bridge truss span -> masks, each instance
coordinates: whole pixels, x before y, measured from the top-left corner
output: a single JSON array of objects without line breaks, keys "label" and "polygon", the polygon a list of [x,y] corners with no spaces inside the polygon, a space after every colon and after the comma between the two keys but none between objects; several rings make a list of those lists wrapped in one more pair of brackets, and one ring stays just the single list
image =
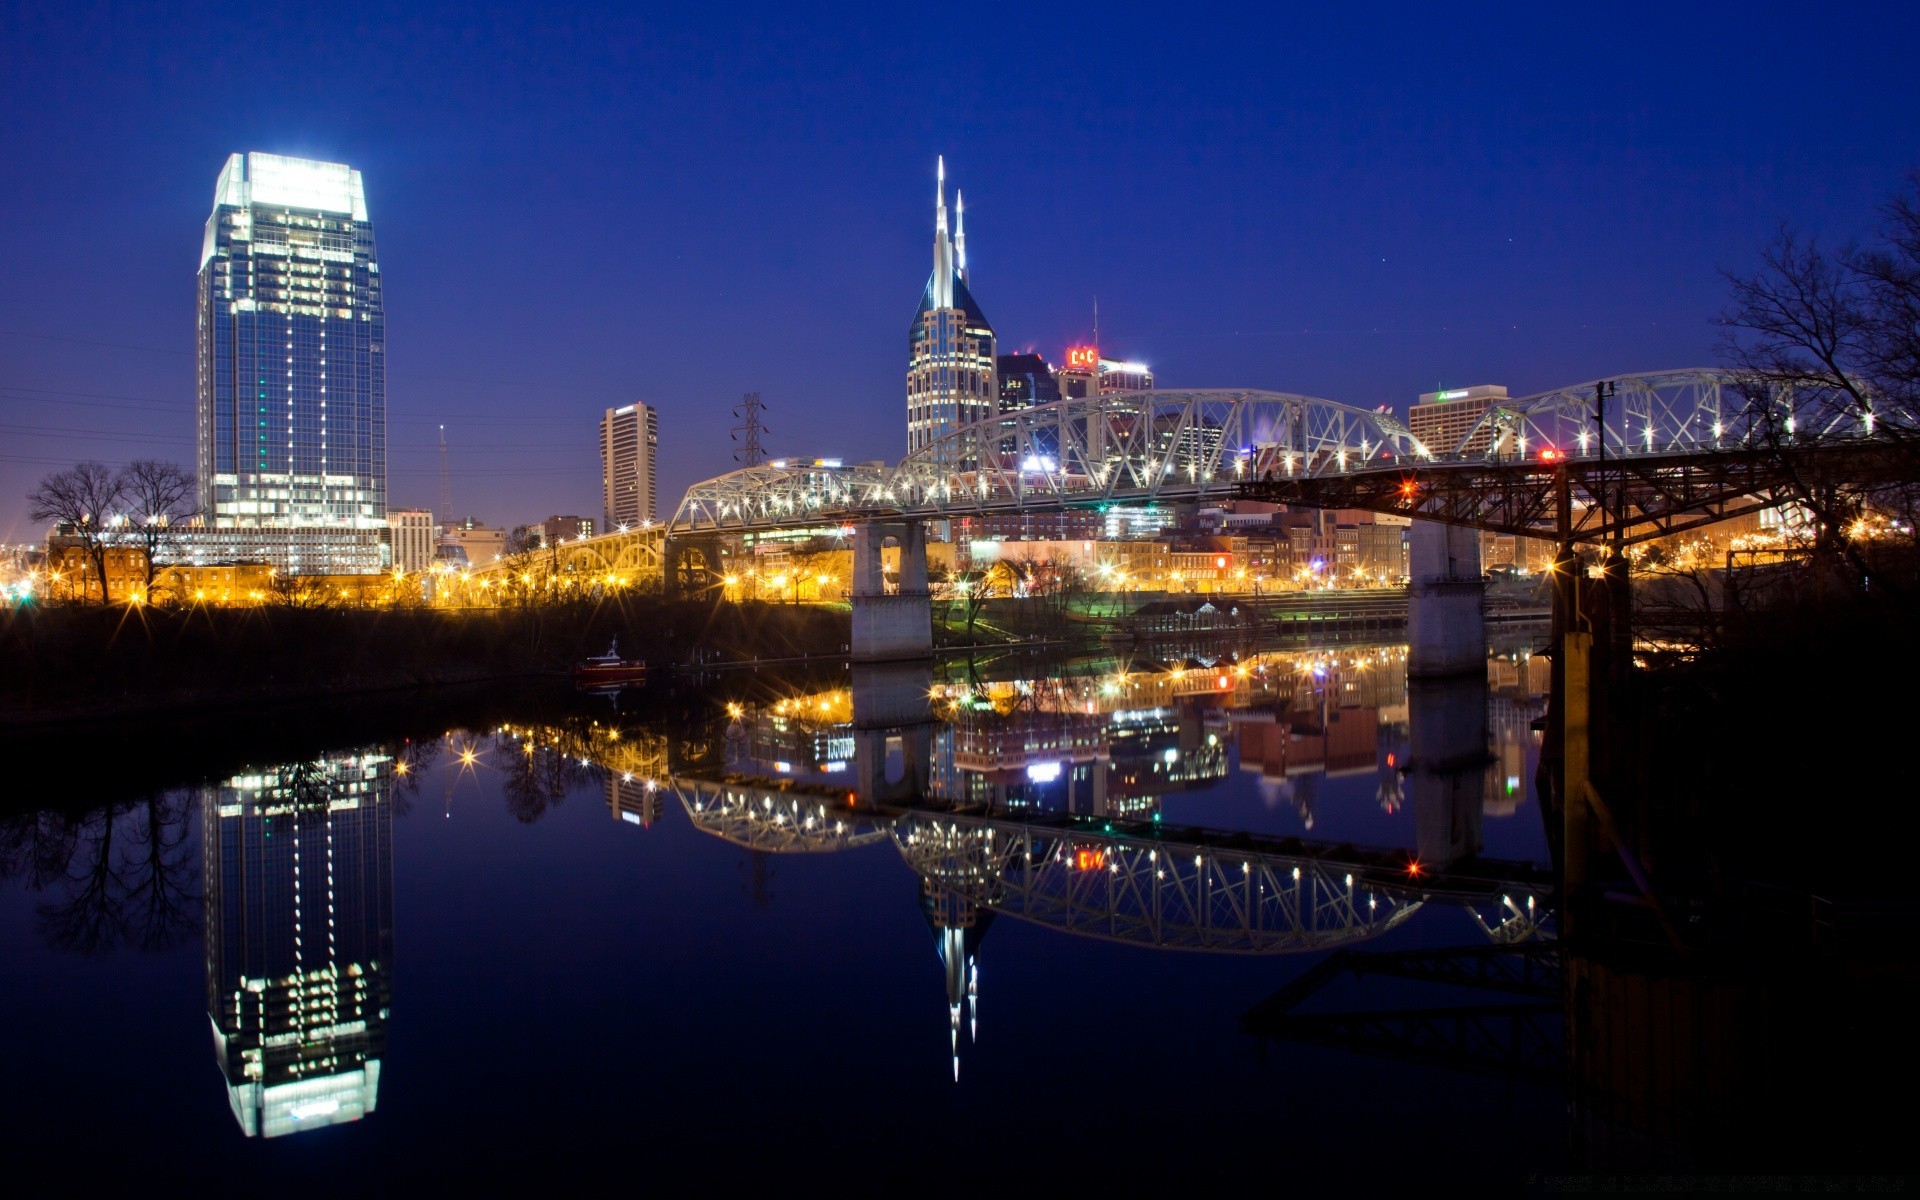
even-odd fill
[{"label": "bridge truss span", "polygon": [[1292,857],[941,813],[914,813],[902,817],[891,829],[896,846],[911,867],[936,886],[992,910],[1080,936],[1165,949],[1260,955],[1318,950],[1365,940],[1390,930],[1419,910],[1426,896],[1418,890],[1383,885],[1364,868],[1306,857]]},{"label": "bridge truss span", "polygon": [[[895,466],[824,459],[782,460],[719,477],[691,488],[670,523],[675,536],[816,527],[860,522],[1240,497],[1324,508],[1357,508],[1524,535],[1596,541],[1632,529],[1628,541],[1663,535],[1790,499],[1785,489],[1810,466],[1867,482],[1908,472],[1920,424],[1913,412],[1865,402],[1843,388],[1760,384],[1727,369],[1690,368],[1622,376],[1498,402],[1453,446],[1424,446],[1394,415],[1303,395],[1251,390],[1140,391],[1062,400],[1007,413],[950,433]],[[1562,467],[1572,486],[1562,504],[1554,473]]]},{"label": "bridge truss span", "polygon": [[1723,368],[1691,368],[1612,377],[1494,403],[1456,445],[1432,448],[1445,461],[1523,459],[1545,452],[1554,457],[1623,459],[1744,452],[1764,448],[1845,442],[1914,428],[1914,413],[1862,404],[1850,392],[1814,385],[1791,387],[1758,381]]},{"label": "bridge truss span", "polygon": [[1357,408],[1314,397],[1252,390],[1156,390],[1067,399],[1022,409],[952,432],[893,467],[877,462],[849,466],[832,459],[787,460],[731,473],[690,488],[671,524],[675,532],[787,528],[884,517],[933,519],[979,513],[1230,497],[1235,486],[1268,470],[1308,479],[1360,469],[1372,462],[1427,456],[1400,421],[1389,413]]},{"label": "bridge truss span", "polygon": [[693,825],[703,832],[754,852],[780,854],[831,853],[880,842],[886,837],[885,821],[857,815],[843,802],[808,793],[757,786],[674,777],[670,783]]}]

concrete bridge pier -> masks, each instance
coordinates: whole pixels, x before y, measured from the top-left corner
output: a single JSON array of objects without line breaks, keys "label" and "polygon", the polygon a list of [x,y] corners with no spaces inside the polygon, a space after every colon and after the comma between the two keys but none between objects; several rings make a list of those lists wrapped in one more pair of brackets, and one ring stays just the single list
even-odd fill
[{"label": "concrete bridge pier", "polygon": [[[853,661],[870,663],[925,659],[932,654],[932,626],[924,527],[919,521],[891,522],[874,521],[858,525],[853,536],[854,551],[850,656]],[[894,539],[900,555],[896,590],[889,594],[883,582],[883,551],[888,538]]]},{"label": "concrete bridge pier", "polygon": [[931,758],[932,717],[930,705],[931,665],[927,662],[899,662],[873,665],[854,665],[851,681],[855,752],[854,760],[856,804],[909,803],[923,799],[928,793]]},{"label": "concrete bridge pier", "polygon": [[1480,533],[1475,529],[1417,520],[1412,524],[1408,624],[1410,677],[1439,678],[1477,674],[1485,677],[1487,644],[1483,604],[1485,587],[1480,558]]},{"label": "concrete bridge pier", "polygon": [[1462,675],[1442,680],[1414,680],[1409,683],[1409,743],[1405,793],[1414,810],[1417,854],[1423,864],[1434,869],[1480,853],[1482,820],[1492,758],[1489,746],[1488,689],[1483,661],[1478,678]]}]

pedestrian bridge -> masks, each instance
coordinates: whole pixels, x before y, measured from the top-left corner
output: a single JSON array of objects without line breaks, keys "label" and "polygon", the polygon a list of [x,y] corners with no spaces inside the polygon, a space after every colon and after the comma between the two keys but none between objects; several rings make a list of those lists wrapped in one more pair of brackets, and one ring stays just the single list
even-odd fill
[{"label": "pedestrian bridge", "polygon": [[[867,520],[932,519],[1003,512],[1232,498],[1264,480],[1308,484],[1359,477],[1484,473],[1489,465],[1535,475],[1543,462],[1676,463],[1724,457],[1732,461],[1765,450],[1850,446],[1916,428],[1912,413],[1876,410],[1832,389],[1760,387],[1728,370],[1693,368],[1616,377],[1600,412],[1596,402],[1600,381],[1499,401],[1453,446],[1424,446],[1394,414],[1310,396],[1254,390],[1161,390],[1120,393],[1038,405],[955,431],[897,464],[845,464],[835,459],[787,459],[732,472],[691,487],[668,525],[673,535],[800,528]],[[1394,497],[1367,491],[1345,498],[1372,507],[1459,524],[1491,525],[1470,512],[1429,502],[1443,488],[1423,487]]]},{"label": "pedestrian bridge", "polygon": [[1164,949],[1261,955],[1311,951],[1368,940],[1392,929],[1428,902],[1468,907],[1496,943],[1531,938],[1552,903],[1553,879],[1539,867],[1474,858],[1458,863],[1423,863],[1413,852],[1164,826],[1159,823],[1057,814],[1000,815],[984,811],[861,803],[851,794],[744,777],[715,781],[679,776],[667,780],[696,829],[760,854],[818,854],[858,849],[888,839],[925,885],[972,908],[999,913],[1075,935]]}]

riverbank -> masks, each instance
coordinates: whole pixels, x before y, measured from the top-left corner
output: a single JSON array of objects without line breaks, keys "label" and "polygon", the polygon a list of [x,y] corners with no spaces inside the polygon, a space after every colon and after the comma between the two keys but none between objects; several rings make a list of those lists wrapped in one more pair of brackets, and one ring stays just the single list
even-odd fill
[{"label": "riverbank", "polygon": [[249,609],[26,607],[0,613],[0,728],[257,704],[308,697],[342,697],[562,676],[582,657],[603,652],[616,637],[623,653],[664,667],[689,661],[695,651],[726,659],[791,657],[847,641],[846,612],[820,608],[629,596],[526,608],[459,610],[262,607]]}]

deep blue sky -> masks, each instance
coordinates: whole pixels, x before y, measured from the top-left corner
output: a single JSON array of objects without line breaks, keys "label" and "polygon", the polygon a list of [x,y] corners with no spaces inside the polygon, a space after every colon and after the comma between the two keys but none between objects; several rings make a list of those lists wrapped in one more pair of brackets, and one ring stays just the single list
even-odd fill
[{"label": "deep blue sky", "polygon": [[80,7],[11,3],[0,24],[0,541],[37,540],[22,495],[42,473],[80,458],[192,457],[194,274],[216,174],[229,152],[253,149],[346,161],[363,170],[388,290],[391,501],[436,506],[435,425],[449,425],[455,508],[501,525],[600,508],[595,422],[603,408],[641,398],[661,409],[663,507],[694,481],[730,468],[729,407],[748,389],[770,402],[774,452],[897,458],[902,452],[906,330],[929,268],[934,155],[967,195],[973,288],[1007,347],[1059,352],[1088,333],[1096,293],[1107,350],[1150,360],[1167,386],[1255,386],[1396,407],[1438,384],[1503,383],[1521,393],[1616,373],[1710,362],[1724,291],[1718,268],[1746,266],[1780,221],[1837,238],[1862,233],[1920,155],[1920,92],[1912,84],[1920,5],[1730,5],[1447,7],[1437,15],[1352,5],[1042,10],[893,4],[861,10],[721,6],[690,17],[392,5]]}]

